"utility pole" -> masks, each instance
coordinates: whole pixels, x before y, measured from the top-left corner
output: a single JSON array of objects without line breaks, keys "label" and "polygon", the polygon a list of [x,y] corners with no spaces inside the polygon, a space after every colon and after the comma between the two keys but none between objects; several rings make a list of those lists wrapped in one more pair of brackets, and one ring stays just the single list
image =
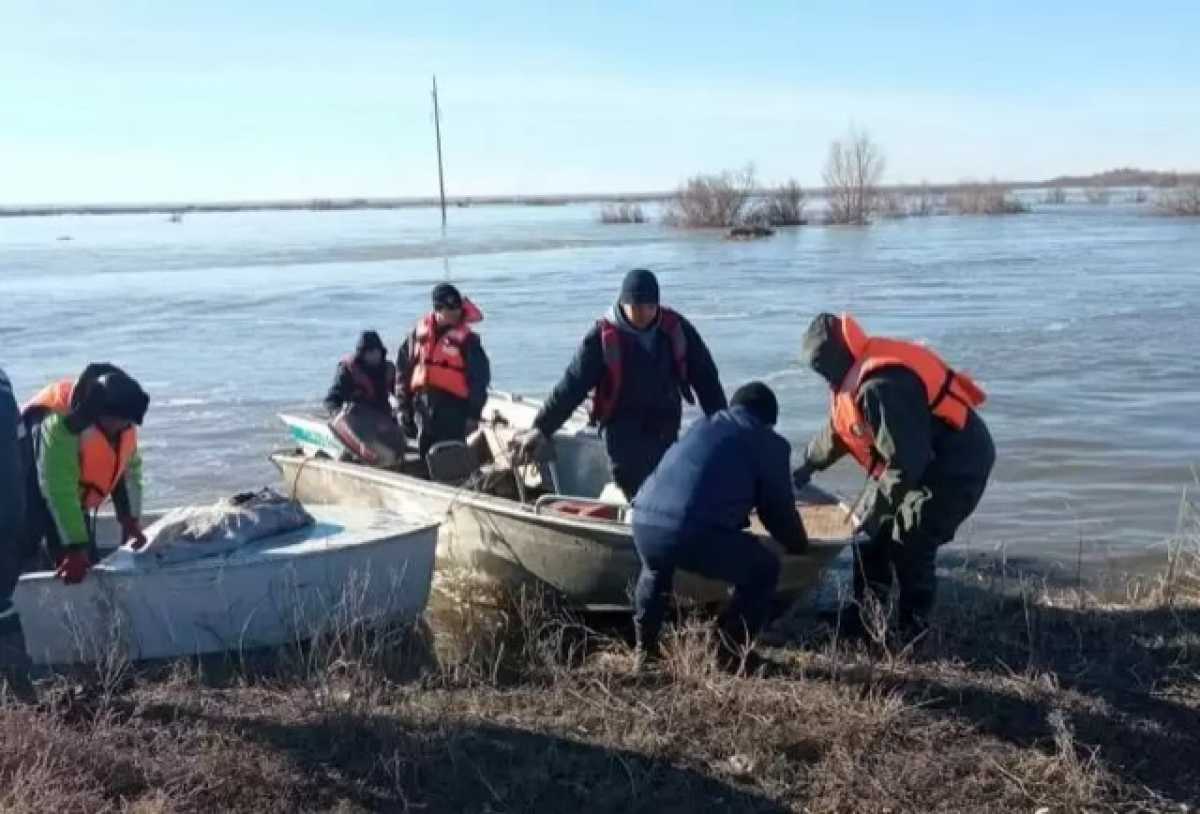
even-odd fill
[{"label": "utility pole", "polygon": [[439,189],[442,225],[444,231],[446,226],[446,206],[440,130],[440,115],[437,90],[436,75],[433,75],[432,95],[434,110],[435,132],[437,149],[438,165]]}]

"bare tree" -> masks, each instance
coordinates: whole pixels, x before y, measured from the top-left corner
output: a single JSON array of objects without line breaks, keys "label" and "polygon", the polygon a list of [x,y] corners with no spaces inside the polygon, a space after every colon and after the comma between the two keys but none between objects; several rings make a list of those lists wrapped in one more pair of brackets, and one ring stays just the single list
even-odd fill
[{"label": "bare tree", "polygon": [[646,222],[646,217],[640,204],[629,202],[622,202],[615,204],[608,204],[603,207],[599,216],[601,222],[605,224],[628,224],[633,223],[640,224]]},{"label": "bare tree", "polygon": [[718,174],[698,175],[687,180],[667,205],[662,221],[669,225],[688,228],[730,227],[740,223],[747,203],[755,190],[755,173],[753,165],[747,165],[744,169],[737,171],[725,171]]},{"label": "bare tree", "polygon": [[852,128],[843,139],[835,140],[831,145],[823,176],[829,199],[828,222],[840,224],[866,224],[878,205],[878,188],[885,166],[885,159],[880,148],[872,141],[867,133]]},{"label": "bare tree", "polygon": [[963,182],[951,193],[947,196],[947,204],[953,213],[967,215],[995,215],[1023,213],[1028,211],[1028,206],[1012,195],[1009,189],[996,180],[986,183],[970,181]]}]

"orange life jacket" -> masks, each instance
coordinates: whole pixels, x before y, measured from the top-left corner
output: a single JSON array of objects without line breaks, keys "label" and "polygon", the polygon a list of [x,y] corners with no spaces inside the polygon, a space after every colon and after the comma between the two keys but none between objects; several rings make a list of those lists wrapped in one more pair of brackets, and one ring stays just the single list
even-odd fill
[{"label": "orange life jacket", "polygon": [[432,389],[442,391],[466,400],[470,393],[466,355],[467,343],[474,334],[468,324],[482,320],[482,313],[468,300],[464,299],[464,315],[461,323],[438,334],[436,314],[431,313],[419,321],[414,331],[409,353],[409,389],[414,393]]},{"label": "orange life jacket", "polygon": [[[591,424],[596,425],[606,423],[615,411],[623,384],[623,359],[622,342],[629,342],[633,337],[622,338],[623,334],[617,325],[606,318],[598,322],[606,373],[592,395]],[[679,314],[667,308],[660,307],[658,329],[664,333],[670,343],[674,368],[682,397],[689,403],[694,403],[688,378],[687,359],[687,341]]]},{"label": "orange life jacket", "polygon": [[[81,502],[89,510],[98,508],[117,486],[137,449],[137,431],[132,426],[122,432],[115,446],[96,425],[84,429],[79,435],[80,479],[79,485]],[[40,407],[61,416],[67,415],[70,411],[75,384],[69,379],[46,385],[24,408]]]},{"label": "orange life jacket", "polygon": [[848,313],[840,316],[843,340],[855,362],[831,398],[831,420],[834,433],[871,477],[878,477],[887,465],[876,448],[873,430],[863,415],[858,403],[859,391],[864,380],[872,373],[886,367],[897,366],[910,370],[920,378],[925,388],[929,407],[934,416],[957,431],[964,428],[971,410],[982,405],[987,395],[968,375],[953,370],[935,352],[915,343],[880,337],[868,337],[856,321]]}]

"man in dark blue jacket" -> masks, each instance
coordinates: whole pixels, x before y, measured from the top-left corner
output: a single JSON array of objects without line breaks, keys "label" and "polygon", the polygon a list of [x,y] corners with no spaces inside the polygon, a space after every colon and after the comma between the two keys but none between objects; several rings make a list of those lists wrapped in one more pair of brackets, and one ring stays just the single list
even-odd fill
[{"label": "man in dark blue jacket", "polygon": [[636,590],[635,628],[640,656],[652,659],[657,653],[658,636],[676,568],[734,584],[735,592],[719,623],[727,647],[749,643],[764,623],[781,569],[777,556],[747,532],[750,511],[755,509],[766,530],[790,553],[804,553],[808,537],[796,508],[790,473],[790,444],[773,430],[779,410],[773,391],[758,381],[742,386],[734,395],[730,407],[695,423],[678,443],[671,448],[634,498],[633,537],[642,564]]},{"label": "man in dark blue jacket", "polygon": [[682,401],[698,402],[707,416],[726,407],[726,399],[713,358],[695,328],[679,314],[660,305],[659,285],[653,272],[637,268],[626,275],[617,303],[585,336],[573,360],[534,421],[534,428],[518,438],[522,456],[533,458],[583,401],[592,393],[592,422],[602,428],[614,481],[630,499],[678,437],[682,416]]},{"label": "man in dark blue jacket", "polygon": [[17,583],[21,567],[21,555],[20,542],[23,538],[25,499],[24,453],[21,447],[21,439],[24,429],[9,381],[0,369],[0,689],[6,678],[15,679],[13,671],[24,665],[25,649],[19,617],[11,601],[12,593]]}]

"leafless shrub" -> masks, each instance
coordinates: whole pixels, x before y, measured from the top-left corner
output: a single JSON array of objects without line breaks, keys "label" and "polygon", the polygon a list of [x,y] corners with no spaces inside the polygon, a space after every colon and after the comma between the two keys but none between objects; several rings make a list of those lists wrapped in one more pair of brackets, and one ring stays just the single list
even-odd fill
[{"label": "leafless shrub", "polygon": [[806,202],[806,196],[799,182],[794,179],[788,181],[773,189],[767,191],[760,202],[753,207],[746,219],[750,222],[774,227],[783,226],[795,226],[805,224],[804,213]]},{"label": "leafless shrub", "polygon": [[624,202],[616,204],[607,204],[600,210],[600,221],[605,224],[627,224],[634,223],[638,224],[645,223],[647,219],[640,204],[629,202]]},{"label": "leafless shrub", "polygon": [[668,203],[662,221],[668,225],[685,228],[728,228],[741,223],[748,203],[755,191],[755,172],[752,165],[738,171],[724,171],[718,174],[698,175],[687,180]]},{"label": "leafless shrub", "polygon": [[1064,187],[1060,186],[1055,186],[1047,189],[1043,202],[1048,205],[1061,205],[1067,203],[1067,193]]},{"label": "leafless shrub", "polygon": [[1012,214],[1027,212],[1028,208],[1024,203],[1012,196],[1009,189],[995,180],[989,183],[967,182],[961,185],[947,196],[947,204],[952,212],[965,215],[989,215]]},{"label": "leafless shrub", "polygon": [[1163,192],[1158,195],[1155,203],[1156,209],[1160,214],[1176,216],[1195,217],[1200,215],[1200,185],[1192,185],[1174,188],[1169,192]]},{"label": "leafless shrub", "polygon": [[865,225],[878,207],[878,187],[885,168],[885,161],[881,148],[870,139],[868,134],[852,128],[844,138],[836,140],[831,144],[823,175],[829,198],[828,223]]},{"label": "leafless shrub", "polygon": [[1111,193],[1109,189],[1105,187],[1090,187],[1085,190],[1085,198],[1088,203],[1094,205],[1107,205],[1110,201],[1111,197]]},{"label": "leafless shrub", "polygon": [[938,206],[938,199],[927,183],[922,183],[909,201],[908,215],[918,217],[924,217],[936,214]]}]

